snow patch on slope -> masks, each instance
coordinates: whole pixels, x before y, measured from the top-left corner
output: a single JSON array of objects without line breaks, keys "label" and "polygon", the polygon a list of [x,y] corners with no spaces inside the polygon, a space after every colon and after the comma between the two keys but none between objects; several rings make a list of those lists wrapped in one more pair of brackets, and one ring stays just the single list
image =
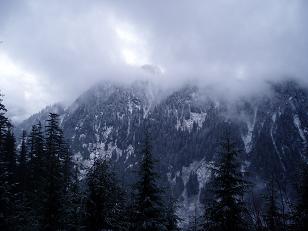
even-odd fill
[{"label": "snow patch on slope", "polygon": [[252,122],[248,121],[247,124],[247,128],[248,130],[246,135],[242,135],[242,139],[244,144],[246,153],[249,153],[251,151],[252,147],[252,140],[253,132],[255,127],[257,114],[258,110],[256,109],[255,108],[253,120]]},{"label": "snow patch on slope", "polygon": [[106,141],[107,137],[108,138],[111,133],[113,129],[113,127],[111,126],[106,126],[105,124],[104,131],[103,130],[102,135]]},{"label": "snow patch on slope", "polygon": [[124,162],[126,162],[129,158],[131,156],[134,154],[134,147],[130,144],[125,151],[126,153],[126,157]]},{"label": "snow patch on slope", "polygon": [[300,136],[304,143],[307,143],[307,140],[304,132],[302,128],[301,122],[298,115],[296,113],[293,118],[293,120],[294,124],[297,129]]},{"label": "snow patch on slope", "polygon": [[202,128],[202,127],[207,115],[207,113],[203,112],[200,113],[190,112],[190,118],[188,119],[179,119],[178,117],[176,127],[177,130],[186,131],[186,130],[190,132],[192,131],[194,124],[196,124],[198,129]]},{"label": "snow patch on slope", "polygon": [[274,133],[274,128],[277,117],[277,113],[274,113],[272,116],[272,123],[270,131],[270,134],[274,148],[279,159],[280,164],[284,171],[286,171],[286,168],[282,160],[281,154],[279,150],[278,149],[273,133]]},{"label": "snow patch on slope", "polygon": [[[195,161],[191,163],[188,167],[182,167],[181,174],[185,187],[183,192],[182,195],[183,200],[181,203],[177,212],[179,216],[179,217],[183,219],[182,223],[184,223],[182,225],[188,224],[189,220],[188,221],[189,215],[192,215],[196,213],[200,213],[202,206],[199,200],[200,196],[201,190],[209,180],[211,175],[211,168],[213,167],[213,163],[208,163],[204,160],[200,160],[202,161]],[[199,184],[199,193],[196,195],[189,198],[187,196],[187,191],[186,186],[190,176],[192,172],[196,174]],[[175,178],[172,180],[175,181]]]}]

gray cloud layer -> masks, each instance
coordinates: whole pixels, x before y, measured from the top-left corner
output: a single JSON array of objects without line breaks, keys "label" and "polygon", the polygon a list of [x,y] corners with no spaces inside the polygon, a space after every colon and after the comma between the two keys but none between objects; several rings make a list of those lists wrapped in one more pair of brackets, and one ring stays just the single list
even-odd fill
[{"label": "gray cloud layer", "polygon": [[[233,93],[259,91],[264,81],[275,81],[291,77],[307,83],[308,61],[308,2],[304,0],[228,0],[206,1],[202,0],[184,1],[169,0],[145,1],[132,0],[104,1],[68,0],[39,1],[37,0],[21,1],[0,1],[0,40],[4,40],[0,45],[0,88],[7,96],[8,105],[17,119],[33,112],[44,105],[55,101],[72,99],[96,81],[102,79],[113,79],[125,81],[137,78],[149,78],[140,71],[140,65],[149,64],[157,66],[163,71],[162,76],[153,76],[159,82],[169,86],[187,81],[216,85]],[[28,105],[26,110],[24,105]]]}]

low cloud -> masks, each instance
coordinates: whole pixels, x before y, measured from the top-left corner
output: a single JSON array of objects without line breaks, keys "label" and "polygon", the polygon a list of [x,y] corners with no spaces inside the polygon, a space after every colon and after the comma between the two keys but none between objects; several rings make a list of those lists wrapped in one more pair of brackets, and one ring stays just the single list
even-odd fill
[{"label": "low cloud", "polygon": [[[302,83],[307,84],[308,64],[307,0],[259,0],[247,1],[243,0],[193,1],[120,1],[94,1],[76,0],[62,1],[58,0],[50,1],[1,1],[0,8],[0,50],[0,89],[6,96],[7,104],[15,119],[19,120],[38,110],[42,106],[58,101],[70,101],[97,81],[104,80],[130,81],[134,79],[152,78],[163,85],[171,87],[189,82],[213,86],[223,92],[229,92],[233,95],[244,95],[250,93],[260,93],[267,81],[278,81],[290,78],[296,79]],[[142,66],[149,70],[159,71],[159,75],[146,73]]]}]

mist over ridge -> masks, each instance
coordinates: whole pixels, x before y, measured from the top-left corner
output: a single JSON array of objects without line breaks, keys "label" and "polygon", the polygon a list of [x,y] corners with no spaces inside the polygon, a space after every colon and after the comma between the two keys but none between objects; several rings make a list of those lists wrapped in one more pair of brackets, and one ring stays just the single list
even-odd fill
[{"label": "mist over ridge", "polygon": [[2,93],[6,95],[6,101],[12,118],[19,121],[49,104],[62,101],[71,102],[98,81],[105,80],[115,80],[121,82],[127,82],[135,80],[153,79],[166,88],[176,88],[187,83],[208,86],[218,90],[217,94],[235,97],[252,93],[261,94],[266,87],[265,82],[280,82],[287,79],[294,79],[301,85],[307,85],[307,56],[308,52],[307,37],[307,1],[301,0],[275,0],[251,1],[235,0],[203,1],[197,0],[192,2],[164,1],[147,2],[133,1],[96,1],[86,2],[82,0],[62,2],[58,0],[54,1],[13,1],[0,2],[0,80]]}]

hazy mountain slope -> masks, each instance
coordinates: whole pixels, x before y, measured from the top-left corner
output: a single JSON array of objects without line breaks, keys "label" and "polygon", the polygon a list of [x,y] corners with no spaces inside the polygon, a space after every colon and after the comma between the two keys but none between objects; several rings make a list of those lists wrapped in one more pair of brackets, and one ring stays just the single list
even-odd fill
[{"label": "hazy mountain slope", "polygon": [[[209,167],[215,159],[219,140],[226,130],[230,131],[242,150],[241,156],[243,168],[250,171],[252,180],[264,181],[273,172],[280,176],[281,180],[287,180],[291,179],[297,167],[299,160],[307,160],[308,118],[307,114],[308,101],[307,90],[301,89],[293,81],[280,84],[272,85],[272,91],[270,95],[240,100],[232,103],[213,99],[202,90],[195,87],[185,87],[173,93],[159,101],[155,101],[147,83],[138,83],[128,86],[104,83],[91,89],[78,98],[65,112],[60,110],[66,138],[71,141],[71,146],[76,159],[86,167],[90,165],[95,156],[101,156],[112,159],[117,165],[124,180],[131,181],[130,174],[135,169],[139,158],[138,145],[142,139],[145,123],[149,128],[152,140],[153,151],[160,164],[159,170],[172,187],[175,195],[179,198],[182,206],[179,211],[187,218],[189,213],[194,211],[195,204],[199,204],[199,199],[202,195],[202,189],[210,177]],[[48,109],[24,122],[20,127],[28,129],[33,121],[46,118]]]}]

